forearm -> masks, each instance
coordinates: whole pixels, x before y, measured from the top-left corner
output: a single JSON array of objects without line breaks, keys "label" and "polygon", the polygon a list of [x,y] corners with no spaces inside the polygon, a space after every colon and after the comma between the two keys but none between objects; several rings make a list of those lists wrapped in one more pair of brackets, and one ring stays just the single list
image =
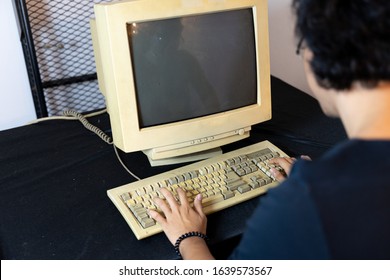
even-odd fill
[{"label": "forearm", "polygon": [[191,238],[187,238],[181,242],[179,249],[183,259],[190,260],[210,260],[214,259],[204,239],[197,237],[189,237]]}]

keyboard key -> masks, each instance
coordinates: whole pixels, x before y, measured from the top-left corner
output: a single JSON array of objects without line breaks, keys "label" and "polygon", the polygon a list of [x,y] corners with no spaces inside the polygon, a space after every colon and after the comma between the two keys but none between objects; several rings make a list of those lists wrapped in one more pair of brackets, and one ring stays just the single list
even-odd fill
[{"label": "keyboard key", "polygon": [[242,185],[237,188],[237,189],[241,194],[247,192],[251,190],[250,186],[245,184],[246,185]]},{"label": "keyboard key", "polygon": [[234,191],[238,189],[241,185],[242,186],[247,184],[243,181],[241,180],[237,181],[231,183],[229,183],[225,186],[231,191]]},{"label": "keyboard key", "polygon": [[222,194],[225,200],[230,198],[233,197],[234,197],[234,192],[227,190],[225,191],[223,191]]},{"label": "keyboard key", "polygon": [[151,218],[145,218],[141,220],[141,225],[145,228],[151,227],[152,226],[156,224],[155,220]]}]

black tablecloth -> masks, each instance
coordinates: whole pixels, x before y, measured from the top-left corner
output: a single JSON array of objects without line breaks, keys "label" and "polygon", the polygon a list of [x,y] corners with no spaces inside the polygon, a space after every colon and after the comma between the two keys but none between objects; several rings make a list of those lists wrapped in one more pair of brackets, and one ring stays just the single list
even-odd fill
[{"label": "black tablecloth", "polygon": [[[53,120],[0,132],[0,233],[1,259],[176,259],[175,252],[163,233],[138,241],[118,211],[107,196],[106,190],[135,180],[123,169],[118,161],[112,147],[86,129],[77,121]],[[252,127],[250,138],[223,147],[224,152],[268,139],[291,156],[306,154],[315,159],[336,143],[346,138],[345,133],[339,121],[326,118],[322,113],[316,101],[278,79],[272,78],[272,94],[273,120]],[[249,201],[209,216],[208,234],[210,238],[210,245],[217,256],[224,257],[237,240],[244,229],[246,217],[250,215],[257,203],[258,199],[253,199]],[[157,174],[179,166],[150,167],[146,157],[140,152],[126,154],[121,153],[122,158],[127,166],[136,174],[142,178]],[[90,118],[91,122],[110,134],[108,115],[104,114]]]}]

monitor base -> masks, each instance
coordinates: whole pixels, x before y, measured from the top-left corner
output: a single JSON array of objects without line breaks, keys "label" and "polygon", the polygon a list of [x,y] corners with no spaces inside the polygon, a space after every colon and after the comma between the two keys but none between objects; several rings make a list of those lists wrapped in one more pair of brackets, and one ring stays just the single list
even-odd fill
[{"label": "monitor base", "polygon": [[153,159],[148,155],[148,151],[143,151],[148,157],[149,162],[151,166],[158,166],[176,164],[181,163],[192,162],[201,160],[209,158],[222,154],[222,152],[221,148],[217,147],[218,148],[215,148],[190,154],[180,156],[161,159]]}]

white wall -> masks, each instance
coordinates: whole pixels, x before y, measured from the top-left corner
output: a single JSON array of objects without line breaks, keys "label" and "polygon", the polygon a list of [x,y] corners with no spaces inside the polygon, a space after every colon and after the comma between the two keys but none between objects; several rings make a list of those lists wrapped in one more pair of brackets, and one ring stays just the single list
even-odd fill
[{"label": "white wall", "polygon": [[295,20],[291,8],[291,0],[268,0],[269,12],[269,26],[270,48],[271,74],[277,77],[299,89],[305,92],[310,92],[304,73],[302,59],[296,55],[296,41],[294,31]]},{"label": "white wall", "polygon": [[[36,117],[27,76],[22,50],[18,35],[17,26],[13,11],[12,0],[1,0],[0,5],[0,38],[2,38],[0,46],[0,130],[22,125]],[[304,75],[302,62],[300,58],[295,55],[296,41],[294,38],[294,20],[291,11],[291,0],[269,0],[269,17],[271,61],[271,74],[306,92],[309,91]]]},{"label": "white wall", "polygon": [[0,36],[1,40],[0,47],[0,130],[20,126],[36,118],[31,92],[26,69],[24,59],[22,48],[19,38],[19,34],[13,8],[12,0],[0,0]]}]

